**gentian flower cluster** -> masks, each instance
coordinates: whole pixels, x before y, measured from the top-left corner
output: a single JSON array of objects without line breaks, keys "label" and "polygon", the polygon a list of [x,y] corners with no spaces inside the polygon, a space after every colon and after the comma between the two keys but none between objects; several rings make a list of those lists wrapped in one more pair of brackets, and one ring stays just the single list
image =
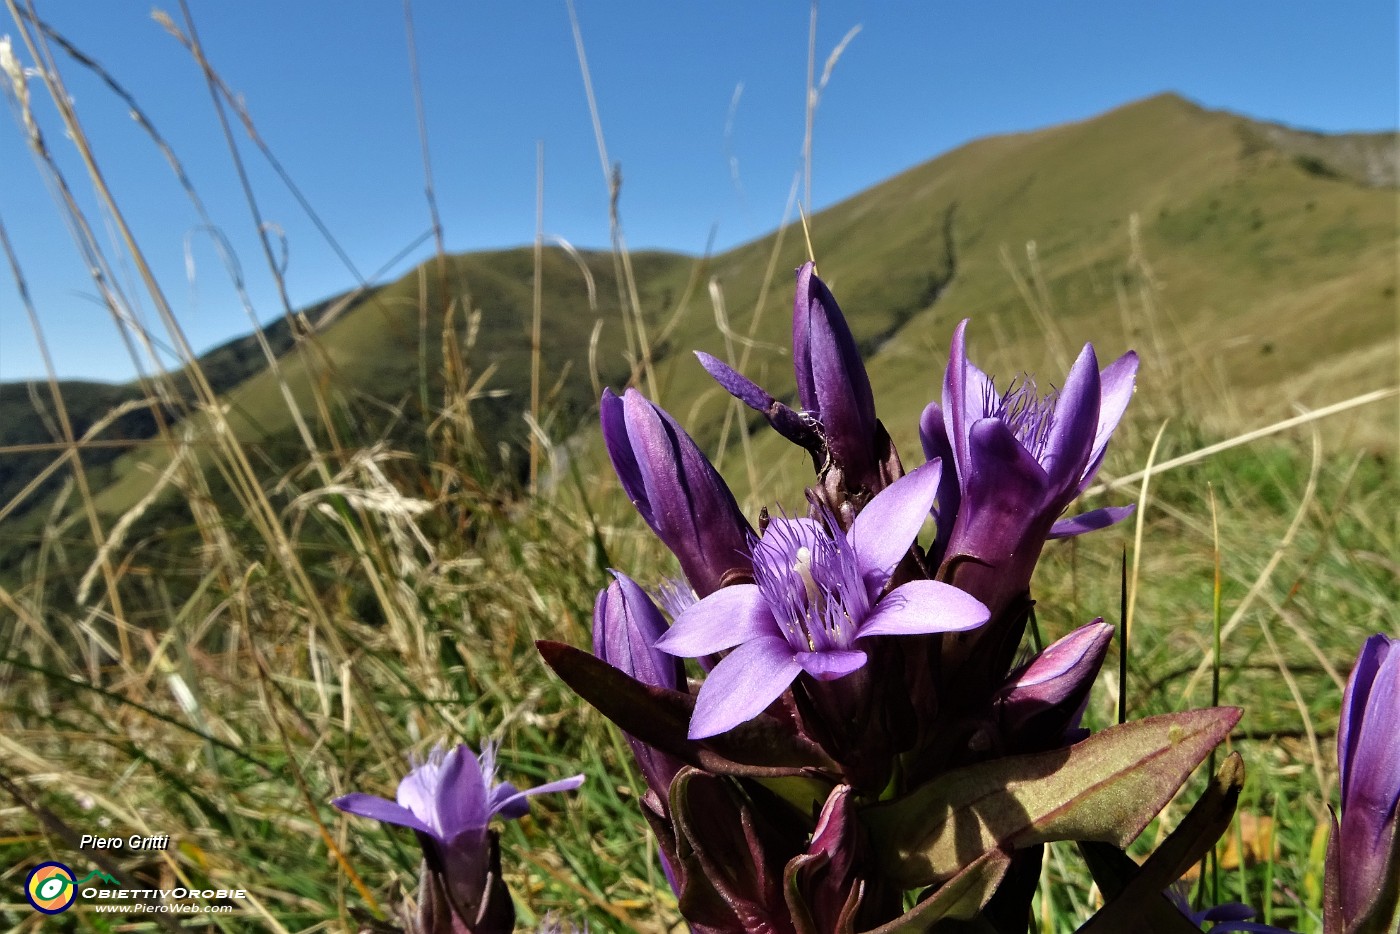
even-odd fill
[{"label": "gentian flower cluster", "polygon": [[[837,301],[809,262],[798,270],[793,319],[794,400],[786,403],[712,355],[697,356],[720,385],[811,456],[814,472],[803,504],[775,503],[750,523],[714,466],[676,420],[634,388],[601,401],[603,438],[625,494],[678,561],[684,581],[649,580],[665,609],[634,579],[618,571],[595,605],[593,656],[557,642],[539,643],[546,660],[566,682],[625,731],[649,790],[642,803],[682,912],[695,931],[818,934],[876,931],[1025,931],[1044,842],[1069,839],[1096,848],[1091,864],[1115,919],[1184,918],[1161,893],[1177,877],[1122,853],[1233,726],[1240,711],[1224,707],[1149,718],[1090,735],[1080,722],[1114,629],[1096,619],[1033,655],[1021,646],[1031,607],[1031,575],[1047,540],[1099,530],[1129,515],[1131,506],[1112,506],[1065,518],[1066,510],[1093,480],[1133,392],[1138,357],[1130,352],[1103,367],[1087,344],[1060,387],[1044,394],[1029,377],[1001,389],[967,358],[965,321],[956,329],[939,399],[927,405],[919,426],[925,462],[907,471],[877,412],[868,373]],[[1234,758],[1210,801],[1233,804],[1244,772]],[[1171,837],[1174,871],[1186,845]]]},{"label": "gentian flower cluster", "polygon": [[[1092,734],[1081,721],[1115,631],[1097,618],[1035,653],[1024,648],[1035,566],[1047,541],[1103,529],[1131,514],[1125,504],[1064,516],[1094,478],[1133,393],[1138,358],[1131,351],[1102,367],[1086,344],[1061,386],[1043,393],[1029,376],[1000,389],[966,354],[966,320],[955,329],[939,398],[925,407],[918,427],[926,462],[907,471],[877,413],[868,375],[837,301],[809,263],[798,270],[793,319],[794,405],[782,401],[715,357],[698,353],[701,364],[725,389],[811,455],[814,473],[802,508],[777,503],[750,523],[715,467],[675,419],[635,389],[601,397],[602,436],[623,491],[680,565],[681,579],[653,578],[651,591],[621,570],[596,597],[591,653],[555,641],[537,643],[546,661],[574,690],[623,729],[647,789],[641,803],[682,914],[696,934],[1025,934],[1046,842],[1074,841],[1106,901],[1083,933],[1211,930],[1283,934],[1237,902],[1193,909],[1177,880],[1228,828],[1245,780],[1242,759],[1231,753],[1190,811],[1141,864],[1124,852],[1239,721],[1235,707],[1192,710],[1131,721]],[[400,782],[396,801],[355,793],[332,802],[343,811],[415,830],[424,858],[418,907],[403,918],[408,934],[506,934],[516,920],[491,819],[523,816],[529,795],[578,788],[581,775],[525,791],[495,780],[495,748],[477,754],[464,745],[435,752]],[[1341,801],[1326,856],[1324,934],[1393,933],[1400,901],[1400,642],[1379,634],[1366,642],[1345,690],[1338,740]],[[562,920],[545,918],[540,931],[578,930]]]}]

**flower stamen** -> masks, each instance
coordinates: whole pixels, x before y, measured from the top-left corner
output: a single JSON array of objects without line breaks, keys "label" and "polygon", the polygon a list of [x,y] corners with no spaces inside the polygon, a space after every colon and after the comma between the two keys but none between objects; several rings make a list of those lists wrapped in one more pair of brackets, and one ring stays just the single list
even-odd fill
[{"label": "flower stamen", "polygon": [[1056,388],[1042,397],[1032,376],[1023,374],[1019,379],[1013,379],[1004,393],[998,393],[993,382],[989,380],[984,387],[983,408],[986,417],[996,418],[1003,422],[1026,450],[1038,461],[1042,461],[1056,422],[1056,414],[1059,392]]}]

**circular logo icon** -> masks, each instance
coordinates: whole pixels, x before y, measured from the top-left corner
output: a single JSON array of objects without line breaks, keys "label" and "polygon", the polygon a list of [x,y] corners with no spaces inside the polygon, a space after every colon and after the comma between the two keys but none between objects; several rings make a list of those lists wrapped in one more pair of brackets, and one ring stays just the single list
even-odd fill
[{"label": "circular logo icon", "polygon": [[27,877],[25,889],[26,898],[35,910],[48,914],[58,914],[68,909],[76,901],[77,889],[73,872],[65,865],[58,862],[45,862],[34,868]]}]

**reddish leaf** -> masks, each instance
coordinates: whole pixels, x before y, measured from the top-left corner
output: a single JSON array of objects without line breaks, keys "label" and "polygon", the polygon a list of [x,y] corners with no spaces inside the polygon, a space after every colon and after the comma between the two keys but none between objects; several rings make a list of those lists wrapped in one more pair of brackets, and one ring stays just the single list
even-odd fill
[{"label": "reddish leaf", "polygon": [[1010,850],[1057,840],[1096,840],[1126,847],[1169,800],[1193,770],[1227,734],[1242,714],[1238,708],[1214,708],[1158,716],[1115,726],[1068,748],[989,761],[948,772],[900,800],[870,808],[865,819],[888,876],[909,889],[950,879],[991,849]]},{"label": "reddish leaf", "polygon": [[762,778],[789,776],[813,769],[837,772],[838,766],[817,746],[770,717],[760,716],[725,733],[699,741],[687,739],[688,727],[696,699],[687,693],[643,684],[589,653],[563,643],[542,640],[535,644],[548,665],[578,694],[631,736],[688,764],[713,773]]}]

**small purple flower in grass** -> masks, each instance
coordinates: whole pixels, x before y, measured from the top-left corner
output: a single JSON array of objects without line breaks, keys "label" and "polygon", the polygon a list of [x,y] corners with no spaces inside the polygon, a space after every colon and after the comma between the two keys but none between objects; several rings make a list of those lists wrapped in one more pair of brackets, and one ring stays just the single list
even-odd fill
[{"label": "small purple flower in grass", "polygon": [[589,930],[587,923],[581,928],[575,923],[564,918],[553,912],[549,912],[541,919],[536,929],[537,934],[588,934]]},{"label": "small purple flower in grass", "polygon": [[939,498],[940,542],[945,548],[938,558],[945,562],[969,558],[995,578],[996,593],[977,593],[998,611],[1006,599],[1025,589],[1045,539],[1079,534],[1112,524],[1130,514],[1132,507],[1109,507],[1061,521],[1063,510],[1089,485],[1102,463],[1108,442],[1132,395],[1138,361],[1135,353],[1127,353],[1100,371],[1092,346],[1086,344],[1059,391],[1042,396],[1029,378],[1000,393],[989,377],[966,358],[965,321],[955,330],[941,404],[930,403],[921,420],[921,436],[927,457],[951,458],[953,470],[945,479]]},{"label": "small purple flower in grass", "polygon": [[605,445],[626,494],[653,531],[676,556],[690,584],[700,597],[712,593],[734,576],[748,577],[747,540],[752,530],[722,478],[688,434],[665,411],[631,388],[620,398],[609,389],[604,391],[600,406]]},{"label": "small purple flower in grass", "polygon": [[585,781],[582,774],[523,791],[509,782],[496,783],[496,744],[486,743],[479,758],[465,743],[450,750],[436,747],[426,761],[416,766],[399,784],[396,803],[366,793],[351,793],[331,802],[338,808],[349,813],[416,830],[443,844],[451,845],[470,835],[482,833],[494,816],[517,820],[529,812],[528,797],[538,794],[574,790]]},{"label": "small purple flower in grass", "polygon": [[[577,789],[584,782],[581,774],[522,792],[509,782],[495,782],[495,745],[486,744],[479,759],[466,744],[445,752],[440,746],[399,783],[396,802],[360,792],[336,798],[332,803],[341,811],[416,830],[427,866],[422,902],[434,920],[419,926],[425,931],[464,931],[480,934],[509,931],[514,917],[509,894],[500,878],[499,854],[494,832],[488,829],[489,820],[497,816],[512,820],[528,814],[528,795]],[[446,907],[436,903],[438,898],[446,899]]]},{"label": "small purple flower in grass", "polygon": [[1400,641],[1378,634],[1368,638],[1350,675],[1343,698],[1337,743],[1341,791],[1341,819],[1334,822],[1327,852],[1324,930],[1329,934],[1366,934],[1391,931],[1400,905],[1400,837],[1397,833],[1397,813],[1400,808]]},{"label": "small purple flower in grass", "polygon": [[1241,903],[1227,903],[1196,911],[1192,910],[1188,898],[1189,884],[1183,881],[1175,884],[1165,894],[1175,907],[1199,929],[1202,924],[1209,923],[1208,934],[1227,934],[1231,932],[1252,932],[1256,934],[1292,934],[1289,930],[1249,920],[1257,914],[1253,909]]},{"label": "small purple flower in grass", "polygon": [[989,618],[985,606],[955,587],[931,580],[913,580],[882,594],[895,569],[909,551],[931,507],[938,484],[940,465],[931,461],[874,496],[847,531],[810,519],[775,518],[752,544],[754,584],[739,584],[717,591],[683,612],[655,647],[674,656],[695,657],[732,649],[715,667],[701,686],[689,733],[694,740],[722,733],[758,715],[804,672],[819,681],[836,680],[861,668],[867,660],[861,641],[874,636],[962,631],[982,625]]}]

